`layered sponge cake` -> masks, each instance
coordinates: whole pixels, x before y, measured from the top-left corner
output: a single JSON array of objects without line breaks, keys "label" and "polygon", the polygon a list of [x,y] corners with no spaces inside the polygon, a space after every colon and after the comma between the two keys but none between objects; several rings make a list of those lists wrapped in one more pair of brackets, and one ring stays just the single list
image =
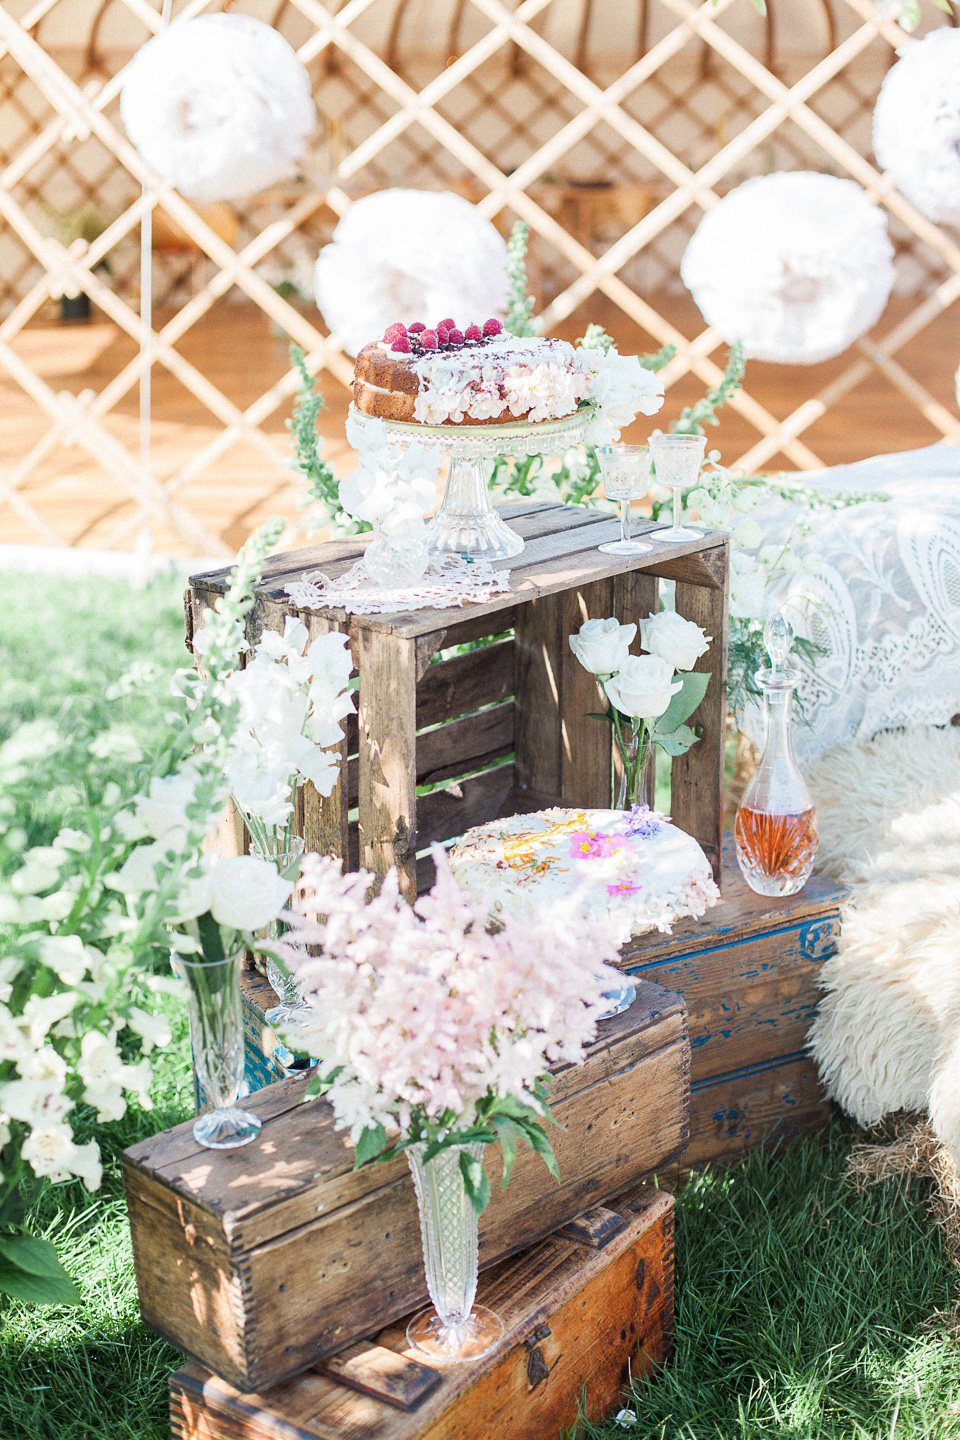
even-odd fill
[{"label": "layered sponge cake", "polygon": [[579,362],[573,346],[561,340],[507,335],[499,321],[492,319],[461,331],[448,319],[431,329],[421,324],[389,326],[382,339],[364,346],[356,360],[353,401],[359,411],[384,419],[429,425],[485,425],[560,419],[574,414],[590,389],[590,374]]}]

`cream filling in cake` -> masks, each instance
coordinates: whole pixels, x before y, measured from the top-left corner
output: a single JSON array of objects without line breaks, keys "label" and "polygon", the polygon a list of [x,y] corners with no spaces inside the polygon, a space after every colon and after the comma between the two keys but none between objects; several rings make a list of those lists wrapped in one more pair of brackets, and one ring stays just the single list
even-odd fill
[{"label": "cream filling in cake", "polygon": [[500,416],[505,410],[534,422],[557,419],[574,413],[589,390],[589,376],[578,367],[575,349],[564,341],[502,336],[472,353],[468,351],[440,352],[417,360],[415,367],[420,385],[413,412],[417,421],[430,425],[461,422],[467,415],[480,421]]},{"label": "cream filling in cake", "polygon": [[637,807],[633,812],[558,808],[492,821],[469,830],[454,846],[449,857],[457,882],[496,918],[534,914],[555,900],[575,896],[583,916],[612,918],[622,945],[632,936],[654,929],[668,933],[674,921],[687,915],[698,918],[720,898],[705,852],[694,839],[645,807]]}]

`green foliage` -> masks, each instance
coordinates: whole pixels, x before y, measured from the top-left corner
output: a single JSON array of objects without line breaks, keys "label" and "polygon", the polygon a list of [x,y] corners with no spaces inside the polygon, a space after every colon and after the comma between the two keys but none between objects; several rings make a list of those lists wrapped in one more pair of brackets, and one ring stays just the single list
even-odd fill
[{"label": "green foliage", "polygon": [[49,1242],[32,1236],[18,1233],[0,1236],[0,1292],[17,1300],[37,1305],[76,1304],[80,1299],[80,1293],[58,1260],[55,1249]]},{"label": "green foliage", "polygon": [[671,429],[674,434],[702,434],[704,425],[718,426],[717,412],[736,394],[742,383],[746,365],[744,350],[740,342],[733,342],[723,376],[716,386],[709,389],[704,397],[692,406],[685,408]]},{"label": "green foliage", "polygon": [[640,364],[654,373],[658,372],[665,367],[676,354],[676,346],[672,344],[665,344],[659,351],[639,357]]},{"label": "green foliage", "polygon": [[602,325],[590,322],[580,342],[581,348],[591,350],[599,350],[606,354],[613,348],[613,340]]},{"label": "green foliage", "polygon": [[505,329],[519,338],[537,334],[537,327],[533,317],[535,300],[528,292],[526,261],[529,233],[529,226],[524,222],[518,219],[514,224],[507,245],[506,273],[507,279],[507,312],[505,320]]},{"label": "green foliage", "polygon": [[290,359],[299,376],[298,390],[291,419],[285,423],[292,436],[295,456],[295,467],[306,482],[304,505],[318,504],[325,522],[333,522],[338,531],[345,534],[362,533],[372,528],[368,522],[356,521],[344,512],[340,503],[338,483],[329,464],[321,456],[318,429],[318,418],[324,407],[324,401],[307,366],[303,350],[298,345],[290,345]]}]

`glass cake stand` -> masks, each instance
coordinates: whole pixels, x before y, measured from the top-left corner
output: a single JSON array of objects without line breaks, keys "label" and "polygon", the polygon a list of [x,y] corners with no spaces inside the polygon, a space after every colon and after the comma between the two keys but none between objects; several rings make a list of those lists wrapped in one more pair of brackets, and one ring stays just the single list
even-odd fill
[{"label": "glass cake stand", "polygon": [[[580,412],[560,420],[491,425],[449,426],[428,426],[410,422],[384,420],[389,441],[398,445],[418,444],[445,451],[451,462],[444,497],[428,528],[428,543],[432,553],[468,556],[473,559],[498,560],[518,555],[524,548],[524,540],[504,522],[491,502],[483,461],[503,457],[557,454],[582,442],[592,414]],[[375,419],[350,405],[350,415],[361,431]]]}]

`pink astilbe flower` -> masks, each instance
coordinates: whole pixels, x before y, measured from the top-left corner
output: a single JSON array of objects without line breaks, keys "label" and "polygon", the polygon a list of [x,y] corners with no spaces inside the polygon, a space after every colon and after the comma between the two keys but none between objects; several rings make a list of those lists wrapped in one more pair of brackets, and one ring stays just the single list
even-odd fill
[{"label": "pink astilbe flower", "polygon": [[338,860],[312,855],[304,860],[287,938],[274,948],[297,980],[311,1008],[310,1019],[297,1031],[299,1044],[321,1060],[324,1071],[339,1070],[326,1093],[340,1128],[349,1128],[353,1142],[376,1124],[408,1136],[413,1128],[436,1124],[444,1115],[452,1129],[472,1124],[478,1102],[489,1096],[511,1097],[542,1112],[535,1087],[553,1062],[579,1063],[608,1005],[602,994],[619,984],[619,973],[607,967],[618,957],[615,934],[578,915],[573,905],[554,905],[534,918],[512,918],[491,934],[485,909],[471,902],[454,880],[443,850],[434,847],[437,876],[435,887],[412,907],[400,896],[396,872],[390,871],[378,894],[372,894],[373,877],[365,873],[341,874]]}]

